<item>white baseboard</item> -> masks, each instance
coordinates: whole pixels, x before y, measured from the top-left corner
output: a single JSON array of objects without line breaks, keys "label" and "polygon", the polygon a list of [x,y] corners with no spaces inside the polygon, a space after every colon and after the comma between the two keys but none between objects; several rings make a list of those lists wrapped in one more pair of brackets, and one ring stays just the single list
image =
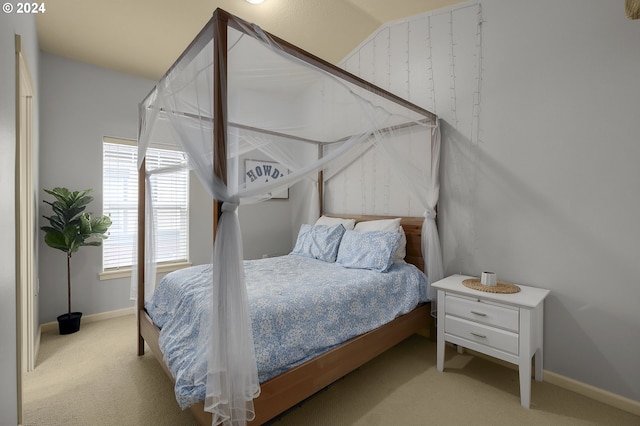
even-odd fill
[{"label": "white baseboard", "polygon": [[544,369],[544,381],[577,393],[603,403],[607,404],[636,415],[640,415],[640,402],[613,393],[561,375],[555,373]]},{"label": "white baseboard", "polygon": [[[543,370],[543,381],[571,391],[587,397],[597,401],[640,416],[640,401],[636,401],[625,397],[567,377],[547,370]],[[518,371],[518,366],[514,364],[471,350],[465,348],[464,351],[515,370]]]},{"label": "white baseboard", "polygon": [[[118,317],[135,314],[135,307],[132,307],[100,313],[87,315],[83,315],[81,319],[81,324],[84,324]],[[58,329],[58,325],[57,321],[53,322],[45,323],[40,325],[40,332],[54,331]]]},{"label": "white baseboard", "polygon": [[42,329],[41,325],[38,329],[36,337],[34,352],[34,364],[33,368],[35,369],[35,365],[38,358],[41,340]]}]

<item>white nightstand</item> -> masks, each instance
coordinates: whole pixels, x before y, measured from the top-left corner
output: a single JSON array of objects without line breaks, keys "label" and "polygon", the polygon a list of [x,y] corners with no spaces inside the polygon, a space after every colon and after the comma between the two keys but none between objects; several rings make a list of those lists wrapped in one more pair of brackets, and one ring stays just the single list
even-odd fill
[{"label": "white nightstand", "polygon": [[535,354],[535,379],[541,382],[543,378],[543,312],[544,300],[550,291],[543,289],[519,285],[521,290],[517,293],[505,294],[490,293],[465,287],[461,281],[473,277],[461,275],[452,275],[431,285],[438,290],[437,335],[437,370],[443,372],[445,341],[519,365],[521,405],[529,409],[531,392],[531,359]]}]

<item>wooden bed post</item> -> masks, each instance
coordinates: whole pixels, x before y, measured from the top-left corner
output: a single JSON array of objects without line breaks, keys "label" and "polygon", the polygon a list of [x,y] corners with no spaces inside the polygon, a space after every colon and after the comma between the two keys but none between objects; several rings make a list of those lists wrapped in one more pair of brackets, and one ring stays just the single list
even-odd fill
[{"label": "wooden bed post", "polygon": [[[214,34],[214,41],[213,45],[214,53],[214,99],[213,134],[214,154],[213,162],[214,166],[214,174],[224,182],[227,183],[227,169],[226,156],[227,148],[226,144],[227,126],[226,120],[227,116],[227,29],[228,16],[219,13],[217,9],[214,13],[212,22]],[[222,213],[221,209],[222,205],[218,200],[214,200],[213,234],[215,239],[219,220]]]},{"label": "wooden bed post", "polygon": [[[321,168],[318,172],[317,183],[319,200],[318,198],[319,208],[319,216],[322,216],[323,212],[324,212],[323,207],[323,202],[324,180],[323,171]],[[321,159],[323,156],[323,145],[319,143],[318,148],[318,159]]]},{"label": "wooden bed post", "polygon": [[138,356],[144,355],[144,340],[141,333],[140,315],[144,314],[145,286],[145,243],[146,237],[145,232],[146,216],[145,218],[146,210],[145,192],[146,190],[146,159],[143,160],[138,172],[138,238],[137,243],[138,247],[137,260],[137,313],[138,319],[137,323],[138,333]]}]

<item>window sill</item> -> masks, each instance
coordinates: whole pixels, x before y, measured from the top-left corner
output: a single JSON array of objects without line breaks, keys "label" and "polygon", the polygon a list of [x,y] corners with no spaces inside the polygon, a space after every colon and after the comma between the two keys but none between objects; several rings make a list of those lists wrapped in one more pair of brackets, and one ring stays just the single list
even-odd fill
[{"label": "window sill", "polygon": [[[123,269],[112,270],[100,272],[98,275],[100,281],[124,278],[131,277],[132,269],[130,268],[121,268]],[[178,262],[174,263],[169,263],[157,265],[156,270],[157,273],[166,273],[192,266],[192,262]]]}]

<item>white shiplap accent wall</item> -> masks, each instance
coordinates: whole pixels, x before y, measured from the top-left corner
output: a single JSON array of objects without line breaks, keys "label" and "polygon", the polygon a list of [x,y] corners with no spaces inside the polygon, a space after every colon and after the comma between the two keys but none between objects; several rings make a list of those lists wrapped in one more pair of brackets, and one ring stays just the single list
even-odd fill
[{"label": "white shiplap accent wall", "polygon": [[[478,134],[480,75],[480,35],[481,7],[476,1],[386,24],[371,36],[339,64],[348,71],[418,105],[434,112],[471,140],[477,140]],[[369,214],[421,216],[425,209],[416,199],[406,192],[381,154],[372,149],[360,158],[355,164],[326,183],[325,211]],[[415,141],[408,147],[418,167],[430,162],[430,148],[425,141]]]},{"label": "white shiplap accent wall", "polygon": [[341,66],[348,71],[389,91],[435,113],[466,135],[473,134],[472,124],[477,125],[475,118],[479,112],[478,107],[481,76],[480,72],[481,38],[481,5],[476,2],[468,2],[460,5],[386,24],[364,42],[341,62]]}]

